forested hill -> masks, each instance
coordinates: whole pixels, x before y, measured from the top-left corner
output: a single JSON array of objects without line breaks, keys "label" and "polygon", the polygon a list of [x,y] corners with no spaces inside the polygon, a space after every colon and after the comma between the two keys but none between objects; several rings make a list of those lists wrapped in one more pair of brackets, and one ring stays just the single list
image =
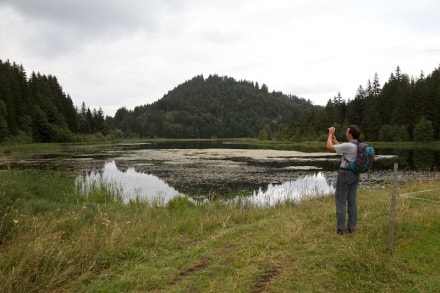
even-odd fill
[{"label": "forested hill", "polygon": [[[261,139],[271,139],[297,141],[326,140],[326,128],[331,125],[343,130],[349,124],[359,124],[363,133],[361,139],[372,141],[425,141],[440,140],[440,66],[431,73],[415,78],[401,72],[399,67],[381,87],[377,73],[371,83],[370,79],[365,87],[360,86],[353,99],[346,101],[339,93],[329,101],[325,107],[313,105],[310,101],[275,91],[269,92],[267,85],[216,75],[197,76],[179,85],[153,104],[139,106],[131,110],[121,107],[113,117],[104,117],[103,110],[89,109],[84,102],[78,110],[69,95],[64,92],[56,77],[33,72],[28,79],[23,66],[0,60],[0,143],[52,142],[104,140],[135,137],[194,138],[212,138],[257,137]],[[343,131],[339,131],[340,139],[345,139]]]},{"label": "forested hill", "polygon": [[285,124],[290,124],[293,118],[300,120],[305,110],[313,108],[312,103],[294,96],[288,96],[280,92],[269,92],[266,84],[261,86],[257,83],[246,81],[237,81],[233,78],[215,75],[210,75],[209,77],[197,76],[187,81],[170,91],[154,104],[136,107],[132,112],[123,107],[117,111],[114,118],[114,127],[121,129],[125,132],[145,137],[195,138],[226,137],[256,137],[260,130],[266,126],[270,128]]}]

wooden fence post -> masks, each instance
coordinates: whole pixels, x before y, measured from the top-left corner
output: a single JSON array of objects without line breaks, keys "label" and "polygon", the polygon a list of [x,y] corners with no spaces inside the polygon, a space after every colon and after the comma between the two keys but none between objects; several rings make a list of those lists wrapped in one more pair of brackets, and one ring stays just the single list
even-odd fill
[{"label": "wooden fence post", "polygon": [[391,199],[390,216],[390,221],[388,239],[388,249],[391,254],[393,251],[393,244],[394,228],[395,218],[396,202],[398,187],[398,163],[395,163],[394,166],[393,183]]}]

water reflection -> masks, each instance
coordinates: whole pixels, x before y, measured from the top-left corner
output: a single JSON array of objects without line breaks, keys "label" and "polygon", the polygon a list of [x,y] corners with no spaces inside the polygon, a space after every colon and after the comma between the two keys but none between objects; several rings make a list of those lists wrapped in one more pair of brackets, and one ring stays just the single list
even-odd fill
[{"label": "water reflection", "polygon": [[424,150],[419,150],[413,151],[413,156],[414,164],[417,169],[426,170],[431,170],[434,166],[434,151],[426,149],[427,150],[423,149]]},{"label": "water reflection", "polygon": [[288,181],[281,184],[269,184],[266,189],[261,188],[257,191],[254,191],[253,195],[246,199],[244,201],[258,207],[269,207],[288,202],[297,202],[304,199],[308,199],[334,193],[334,187],[328,183],[323,173],[319,172],[312,175],[307,175],[294,180]]},{"label": "water reflection", "polygon": [[[157,176],[138,172],[133,168],[128,168],[121,171],[117,166],[115,161],[105,163],[103,170],[93,172],[89,172],[77,177],[77,180],[84,190],[89,190],[91,186],[102,183],[113,188],[116,186],[125,203],[135,199],[144,200],[161,204],[165,204],[175,197],[179,195],[179,192]],[[286,202],[295,202],[303,199],[316,197],[329,194],[334,192],[334,188],[327,181],[322,172],[309,175],[303,176],[295,180],[288,181],[281,184],[270,184],[265,187],[261,187],[245,198],[245,202],[257,207],[274,206]],[[243,198],[237,199],[237,201],[243,201]]]},{"label": "water reflection", "polygon": [[389,170],[393,168],[393,165],[396,161],[399,165],[399,169],[403,170],[426,171],[436,171],[440,170],[440,151],[426,148],[419,148],[415,149],[377,149],[377,153],[383,156],[389,155],[393,155],[395,159],[376,160],[373,166],[373,170]]},{"label": "water reflection", "polygon": [[136,172],[133,168],[128,168],[122,172],[117,167],[115,161],[105,163],[103,170],[99,172],[91,172],[83,176],[79,176],[77,179],[81,184],[87,190],[89,186],[102,182],[106,183],[111,186],[117,185],[125,203],[127,203],[131,200],[137,199],[166,204],[168,201],[177,196],[179,192],[159,178],[153,175]]}]

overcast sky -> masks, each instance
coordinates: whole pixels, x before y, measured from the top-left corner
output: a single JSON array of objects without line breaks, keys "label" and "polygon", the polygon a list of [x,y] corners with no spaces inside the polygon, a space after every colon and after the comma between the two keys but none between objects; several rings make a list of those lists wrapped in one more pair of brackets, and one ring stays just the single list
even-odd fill
[{"label": "overcast sky", "polygon": [[245,79],[267,85],[269,89],[309,99],[316,105],[324,105],[339,92],[345,100],[354,98],[359,85],[366,86],[368,79],[372,80],[376,72],[382,86],[398,66],[410,76],[419,77],[422,70],[427,75],[440,65],[440,0],[269,0],[21,0],[0,0],[0,59],[22,64],[29,75],[33,71],[56,76],[65,93],[69,94],[77,107],[84,101],[91,109],[102,107],[106,115],[113,115],[117,109],[124,106],[129,109],[156,101],[173,88],[197,75],[203,74],[206,78],[211,74],[226,75],[239,80]]}]

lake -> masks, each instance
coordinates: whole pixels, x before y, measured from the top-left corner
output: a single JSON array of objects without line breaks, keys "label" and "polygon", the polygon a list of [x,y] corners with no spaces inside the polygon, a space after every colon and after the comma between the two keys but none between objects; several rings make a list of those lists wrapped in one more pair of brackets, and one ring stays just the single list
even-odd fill
[{"label": "lake", "polygon": [[[95,186],[105,182],[108,185],[113,185],[121,191],[124,202],[128,202],[133,199],[146,200],[160,204],[164,204],[175,197],[182,194],[163,180],[154,175],[136,171],[134,167],[127,168],[122,171],[117,168],[115,161],[106,162],[102,170],[90,172],[84,172],[76,178],[77,184],[86,190],[91,186]],[[297,179],[285,181],[280,184],[276,183],[270,183],[255,190],[246,197],[246,202],[258,206],[273,206],[280,203],[298,201],[304,198],[311,198],[326,195],[334,192],[334,188],[326,179],[322,172],[319,172],[308,175],[300,176]],[[208,198],[200,195],[195,198],[204,200]],[[243,200],[242,194],[237,200]]]},{"label": "lake", "polygon": [[[251,145],[244,145],[233,142],[203,141],[204,142],[146,143],[103,145],[92,149],[79,146],[67,146],[64,151],[54,154],[36,155],[27,160],[18,162],[10,161],[1,163],[1,168],[53,168],[77,174],[77,183],[84,188],[98,181],[111,183],[120,190],[125,202],[136,198],[161,203],[165,203],[179,195],[186,195],[197,201],[204,201],[219,197],[229,200],[234,200],[243,198],[259,206],[272,206],[285,201],[298,201],[302,199],[332,194],[340,157],[326,151],[324,143],[322,149],[293,148],[285,150],[265,149]],[[430,178],[438,176],[439,164],[439,152],[425,149],[412,150],[376,149],[377,157],[371,173],[361,175],[361,186],[384,187],[391,183],[393,163],[398,161],[401,180],[416,178]]]}]

